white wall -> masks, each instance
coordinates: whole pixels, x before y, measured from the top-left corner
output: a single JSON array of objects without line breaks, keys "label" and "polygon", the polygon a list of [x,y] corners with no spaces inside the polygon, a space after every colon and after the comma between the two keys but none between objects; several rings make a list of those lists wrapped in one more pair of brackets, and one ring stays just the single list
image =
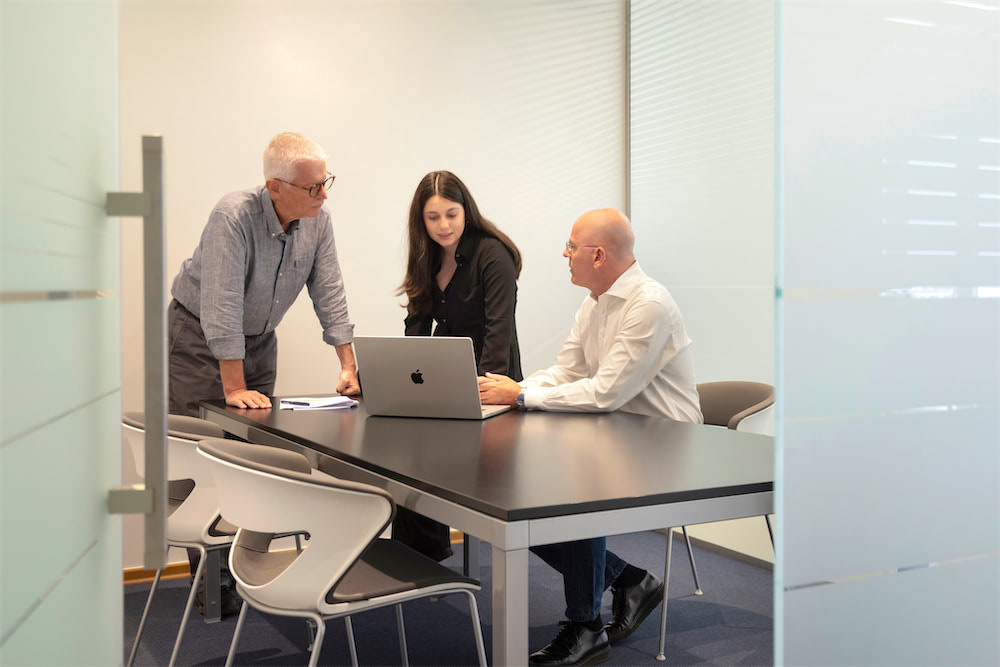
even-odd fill
[{"label": "white wall", "polygon": [[0,345],[0,665],[119,664],[122,653],[121,522],[107,513],[108,490],[120,486],[120,383],[119,224],[105,214],[105,192],[117,190],[117,2],[100,0],[84,3],[53,0],[5,0],[0,7],[0,59],[2,66],[0,119]]},{"label": "white wall", "polygon": [[779,664],[987,665],[1000,663],[1000,522],[1000,36],[1000,3],[875,0],[845,4],[839,0],[783,2],[780,23],[782,199],[779,350],[778,454],[783,482],[779,507],[779,575],[776,580],[776,654]]}]

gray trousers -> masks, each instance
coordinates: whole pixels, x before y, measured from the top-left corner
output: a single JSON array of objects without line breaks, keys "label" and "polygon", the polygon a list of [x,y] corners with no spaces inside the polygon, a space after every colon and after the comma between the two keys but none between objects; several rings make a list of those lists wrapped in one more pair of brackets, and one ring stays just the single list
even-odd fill
[{"label": "gray trousers", "polygon": [[[199,401],[213,399],[224,399],[218,360],[210,352],[199,319],[175,300],[171,300],[168,309],[168,370],[169,413],[199,417]],[[246,350],[243,362],[246,387],[272,397],[276,378],[277,350],[276,336],[273,331],[262,335],[246,336]]]},{"label": "gray trousers", "polygon": [[[199,401],[224,398],[218,361],[210,352],[199,319],[173,299],[168,306],[168,413],[199,417]],[[244,361],[244,373],[247,387],[272,397],[276,376],[277,349],[276,336],[273,331],[267,334],[246,337],[246,349]],[[235,596],[233,579],[228,569],[228,548],[222,555],[220,578],[224,589],[228,588]],[[187,548],[191,574],[196,571],[200,554],[195,548]]]}]

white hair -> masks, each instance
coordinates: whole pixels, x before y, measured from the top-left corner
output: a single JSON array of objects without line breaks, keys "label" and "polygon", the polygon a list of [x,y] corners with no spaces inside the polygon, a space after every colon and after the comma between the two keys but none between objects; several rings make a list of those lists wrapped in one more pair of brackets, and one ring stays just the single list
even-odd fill
[{"label": "white hair", "polygon": [[263,170],[265,179],[277,179],[285,181],[291,181],[295,178],[297,165],[302,162],[311,161],[321,161],[326,162],[327,158],[325,151],[316,143],[300,134],[292,132],[284,132],[275,136],[268,144],[263,154]]}]

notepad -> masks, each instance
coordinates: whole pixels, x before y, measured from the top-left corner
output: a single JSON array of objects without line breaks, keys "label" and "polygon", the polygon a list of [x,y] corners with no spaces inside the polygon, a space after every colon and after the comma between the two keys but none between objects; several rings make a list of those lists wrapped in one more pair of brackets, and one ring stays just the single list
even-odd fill
[{"label": "notepad", "polygon": [[279,403],[279,409],[308,410],[339,409],[352,408],[358,405],[358,401],[346,396],[333,396],[331,397],[293,397],[281,399]]}]

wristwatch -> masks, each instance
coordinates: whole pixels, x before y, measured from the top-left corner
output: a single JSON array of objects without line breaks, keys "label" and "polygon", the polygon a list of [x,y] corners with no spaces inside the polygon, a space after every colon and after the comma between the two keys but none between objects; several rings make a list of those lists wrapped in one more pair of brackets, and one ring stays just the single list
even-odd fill
[{"label": "wristwatch", "polygon": [[516,407],[521,408],[525,408],[525,395],[522,390],[518,395],[516,399]]}]

